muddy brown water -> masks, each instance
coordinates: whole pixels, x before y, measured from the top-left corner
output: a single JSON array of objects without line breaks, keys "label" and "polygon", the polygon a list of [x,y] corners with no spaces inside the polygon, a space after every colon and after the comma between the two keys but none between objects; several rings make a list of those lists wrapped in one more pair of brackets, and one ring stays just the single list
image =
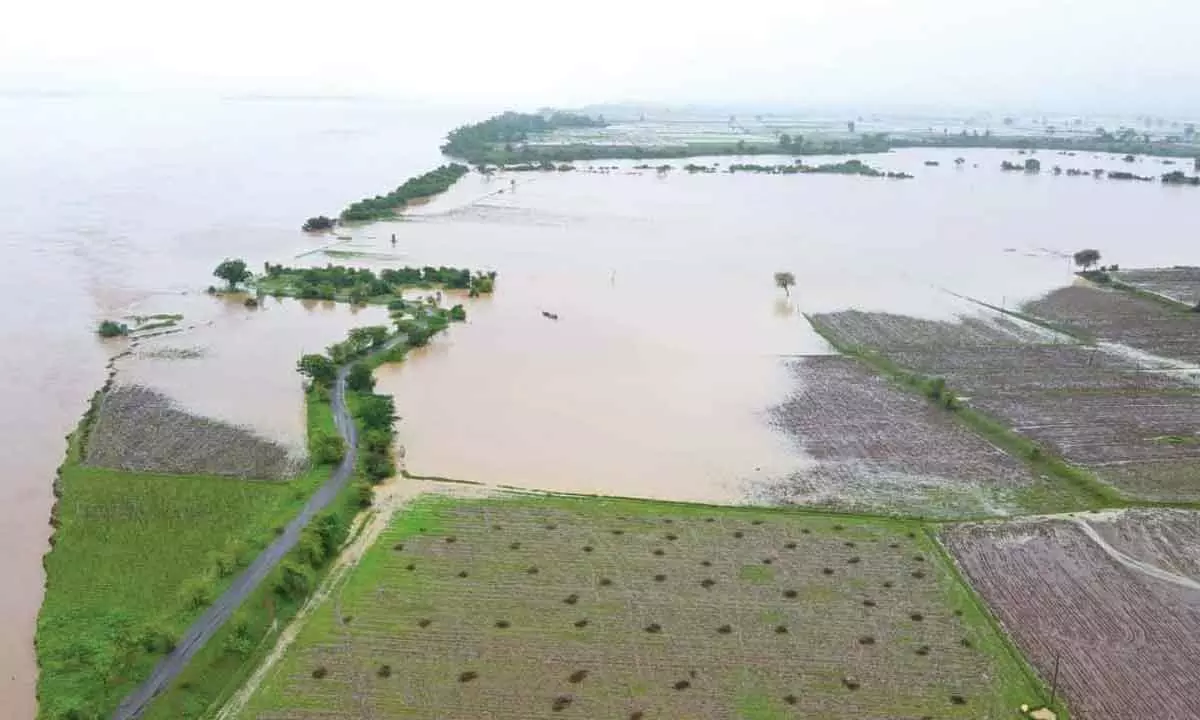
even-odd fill
[{"label": "muddy brown water", "polygon": [[[799,314],[857,307],[943,318],[972,309],[940,288],[1010,306],[1069,280],[1068,254],[1088,244],[1124,266],[1197,263],[1188,232],[1196,220],[1196,190],[1147,184],[1000,173],[999,162],[1019,155],[993,151],[913,151],[864,160],[918,175],[907,181],[828,176],[638,174],[625,163],[615,172],[470,176],[445,195],[419,207],[410,221],[354,228],[350,247],[409,264],[467,265],[500,271],[496,296],[468,303],[470,319],[400,365],[380,371],[379,387],[397,395],[407,465],[414,472],[551,489],[728,502],[741,501],[753,479],[811,462],[766,426],[766,411],[790,390],[786,357],[828,351]],[[237,422],[287,444],[303,436],[303,409],[293,361],[300,352],[320,349],[352,326],[379,321],[380,313],[272,301],[256,312],[203,294],[215,262],[228,255],[261,262],[327,262],[322,255],[295,256],[334,240],[298,232],[303,218],[383,190],[440,162],[435,149],[446,129],[489,113],[481,108],[433,111],[380,102],[91,98],[0,98],[1,281],[11,300],[1,325],[4,477],[0,479],[0,538],[6,550],[0,569],[0,702],[14,718],[34,715],[34,625],[41,596],[53,473],[89,396],[104,381],[106,361],[128,343],[99,341],[91,332],[98,319],[128,314],[183,313],[185,332],[140,342],[133,355],[116,363],[122,378],[146,383],[195,412]],[[1040,155],[1044,166],[1126,168],[1118,159]],[[797,284],[788,298],[771,285],[775,270],[795,272]],[[374,258],[347,261],[385,267],[390,261]],[[1146,175],[1161,168],[1146,160],[1136,170]]]}]

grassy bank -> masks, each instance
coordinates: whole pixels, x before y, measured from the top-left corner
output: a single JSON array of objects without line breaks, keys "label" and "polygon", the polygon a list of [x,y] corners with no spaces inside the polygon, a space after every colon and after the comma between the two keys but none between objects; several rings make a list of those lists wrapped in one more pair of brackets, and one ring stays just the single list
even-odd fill
[{"label": "grassy bank", "polygon": [[[122,698],[152,668],[186,628],[293,515],[332,469],[321,465],[286,483],[245,481],[213,476],[130,473],[81,465],[81,451],[93,413],[89,412],[73,435],[57,484],[58,500],[52,549],[44,561],[47,577],[45,599],[39,616],[36,641],[39,664],[39,717],[50,719],[107,717]],[[327,413],[325,418],[310,416],[310,422],[332,422]]]},{"label": "grassy bank", "polygon": [[[546,496],[473,500],[427,497],[403,511],[326,603],[316,610],[242,716],[295,712],[349,717],[367,706],[380,716],[404,713],[430,717],[452,707],[495,718],[533,717],[559,711],[579,717],[675,717],[698,715],[697,706],[743,718],[789,718],[851,703],[862,714],[875,716],[1008,717],[1019,704],[1045,702],[1046,691],[918,522],[757,508],[732,508],[632,500]],[[535,672],[543,683],[521,682]]]}]

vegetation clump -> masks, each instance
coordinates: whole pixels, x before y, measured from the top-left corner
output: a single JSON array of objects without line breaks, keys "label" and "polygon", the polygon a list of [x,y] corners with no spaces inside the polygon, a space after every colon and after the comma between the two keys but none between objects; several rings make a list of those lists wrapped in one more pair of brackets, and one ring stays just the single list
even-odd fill
[{"label": "vegetation clump", "polygon": [[327,231],[333,229],[335,225],[335,220],[329,217],[322,215],[307,218],[301,228],[307,232],[318,232]]},{"label": "vegetation clump", "polygon": [[105,319],[99,323],[97,330],[97,334],[103,338],[110,338],[128,335],[130,330],[127,324]]},{"label": "vegetation clump", "polygon": [[410,202],[442,193],[470,170],[466,165],[450,163],[418,176],[409,179],[394,190],[386,194],[364,199],[351,204],[341,212],[341,220],[349,222],[369,221],[392,218]]}]

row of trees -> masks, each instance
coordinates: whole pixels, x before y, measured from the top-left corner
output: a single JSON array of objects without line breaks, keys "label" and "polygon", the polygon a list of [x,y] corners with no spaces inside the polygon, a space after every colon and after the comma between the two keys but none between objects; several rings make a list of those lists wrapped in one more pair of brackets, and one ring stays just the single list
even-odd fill
[{"label": "row of trees", "polygon": [[437,287],[469,291],[471,296],[493,293],[496,274],[493,270],[488,272],[442,266],[408,267],[383,269],[377,274],[368,268],[357,268],[331,264],[321,268],[292,268],[277,264],[265,263],[265,277],[268,282],[280,285],[290,283],[295,295],[303,299],[320,299],[333,300],[342,295],[353,303],[365,302],[370,299],[398,295],[407,287]]},{"label": "row of trees", "polygon": [[397,210],[402,209],[411,201],[439,194],[445,191],[470,170],[466,165],[450,163],[418,176],[411,178],[389,193],[361,200],[350,205],[340,214],[343,221],[366,221],[392,218]]}]

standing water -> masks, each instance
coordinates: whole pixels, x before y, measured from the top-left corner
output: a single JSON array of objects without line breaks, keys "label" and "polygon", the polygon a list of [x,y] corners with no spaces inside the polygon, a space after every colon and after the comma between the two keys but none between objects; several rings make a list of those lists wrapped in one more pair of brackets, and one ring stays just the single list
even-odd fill
[{"label": "standing water", "polygon": [[[351,249],[370,253],[335,262],[465,266],[499,271],[496,295],[468,303],[469,321],[378,376],[380,389],[396,394],[406,465],[413,473],[551,489],[715,501],[744,501],[757,480],[802,467],[808,460],[766,425],[766,411],[790,392],[787,357],[828,351],[800,314],[854,307],[942,318],[973,309],[944,290],[1008,306],[1070,281],[1069,253],[1088,245],[1125,266],[1200,262],[1187,236],[1196,219],[1196,189],[999,171],[1012,152],[903,151],[862,159],[881,168],[908,170],[917,178],[903,181],[827,175],[783,176],[639,172],[620,162],[613,171],[469,176],[445,196],[422,206],[410,220],[354,228]],[[215,263],[226,256],[286,263],[327,262],[323,255],[297,256],[332,240],[298,232],[305,216],[334,213],[348,201],[386,190],[442,161],[435,150],[445,131],[485,111],[431,112],[383,102],[80,97],[0,99],[0,241],[5,259],[0,275],[12,301],[3,328],[4,477],[0,481],[0,538],[5,544],[0,591],[0,703],[17,718],[34,715],[33,628],[40,599],[53,474],[90,394],[104,381],[106,360],[128,345],[95,338],[96,322],[129,314],[182,313],[184,332],[142,342],[116,366],[119,380],[146,383],[197,413],[241,423],[274,440],[299,443],[304,418],[294,357],[319,348],[351,326],[382,321],[383,313],[270,301],[256,311],[202,294]],[[1041,155],[1044,167],[1121,167],[1119,159]],[[798,280],[789,297],[772,285],[775,271],[791,271]]]}]

